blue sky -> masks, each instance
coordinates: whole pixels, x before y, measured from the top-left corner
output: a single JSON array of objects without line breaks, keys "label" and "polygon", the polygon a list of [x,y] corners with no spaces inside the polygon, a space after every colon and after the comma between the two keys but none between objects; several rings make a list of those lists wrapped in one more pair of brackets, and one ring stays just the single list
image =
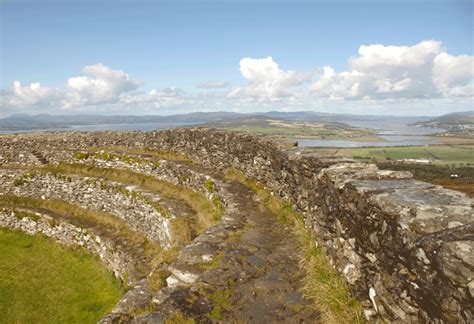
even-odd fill
[{"label": "blue sky", "polygon": [[[386,46],[411,47],[426,41],[437,41],[440,45],[433,49],[435,56],[426,54],[423,59],[430,60],[442,52],[454,57],[469,56],[455,61],[457,68],[472,72],[473,38],[473,1],[202,1],[22,1],[2,0],[1,83],[4,113],[51,110],[63,113],[97,111],[104,113],[122,111],[132,113],[162,113],[217,109],[224,107],[237,111],[304,108],[337,112],[360,112],[357,108],[365,99],[376,113],[386,113],[397,110],[396,105],[414,104],[423,113],[468,109],[472,101],[472,89],[452,90],[456,86],[470,86],[473,74],[458,76],[438,82],[436,92],[428,90],[429,84],[421,92],[381,96],[380,80],[362,67],[370,79],[346,81],[333,78],[330,85],[315,85],[324,74],[323,67],[328,65],[338,73],[355,71],[348,61],[359,56],[359,46],[379,44]],[[115,83],[102,90],[91,88],[102,79],[112,83],[110,71],[121,71],[138,83]],[[252,72],[243,75],[242,58],[261,59],[271,57],[273,61],[247,61],[250,70],[261,69],[275,76],[264,80]],[[392,91],[402,79],[391,72],[383,73],[383,79],[390,83]],[[67,85],[69,78],[85,76],[89,83],[79,88]],[[226,84],[224,88],[196,89],[196,84],[210,81]],[[355,82],[363,90],[341,93],[340,86],[353,87]],[[84,74],[83,68],[100,64],[110,70],[90,69],[89,74]],[[284,73],[289,71],[302,75],[297,81]],[[20,81],[21,87],[11,90],[15,81]],[[169,100],[171,90],[173,98],[183,97],[173,103]],[[156,98],[143,98],[153,90]],[[414,84],[414,76],[402,84]],[[412,70],[399,73],[420,75]],[[72,96],[78,100],[71,101],[64,96]],[[40,88],[29,85],[40,82]],[[341,111],[333,111],[337,105]]]}]

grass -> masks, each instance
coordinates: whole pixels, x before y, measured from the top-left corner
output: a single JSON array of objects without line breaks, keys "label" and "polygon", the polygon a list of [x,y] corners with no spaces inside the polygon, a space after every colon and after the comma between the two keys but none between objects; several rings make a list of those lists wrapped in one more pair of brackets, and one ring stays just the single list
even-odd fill
[{"label": "grass", "polygon": [[22,233],[0,228],[0,311],[2,323],[95,323],[112,308],[124,293],[119,281],[108,272],[97,258],[79,250],[71,250],[58,244],[43,236],[30,236]]},{"label": "grass", "polygon": [[0,208],[0,212],[3,212],[9,214],[13,214],[13,216],[20,220],[26,217],[36,222],[37,221],[40,219],[40,216],[39,216],[34,213],[33,213],[26,211],[19,210],[12,208]]},{"label": "grass", "polygon": [[208,193],[213,193],[215,190],[215,186],[212,180],[206,180],[204,185]]},{"label": "grass", "polygon": [[125,239],[132,244],[142,247],[146,256],[151,260],[161,253],[161,248],[156,244],[148,240],[142,235],[132,230],[119,218],[113,215],[101,212],[97,212],[74,205],[58,199],[43,200],[30,197],[24,197],[8,195],[0,195],[0,204],[7,207],[16,208],[42,209],[63,215],[67,215],[71,222],[80,227],[106,227],[112,230],[115,236]]},{"label": "grass", "polygon": [[216,290],[211,293],[207,293],[206,296],[208,298],[213,302],[213,309],[207,315],[209,319],[221,321],[224,320],[223,311],[227,310],[231,308],[230,298],[235,293],[233,288],[228,289]]},{"label": "grass", "polygon": [[418,146],[396,147],[373,147],[347,148],[331,149],[327,148],[315,149],[316,152],[320,152],[324,154],[330,154],[338,156],[351,157],[362,160],[370,160],[374,159],[380,161],[404,159],[408,159],[412,158],[417,159],[432,159],[434,164],[442,164],[461,165],[474,164],[474,145],[431,145],[429,146]]},{"label": "grass", "polygon": [[[129,243],[142,249],[145,256],[147,264],[141,266],[144,268],[138,268],[135,270],[146,274],[152,269],[157,269],[163,263],[171,263],[176,259],[178,252],[176,247],[164,251],[158,244],[148,240],[142,235],[130,229],[122,220],[115,216],[106,213],[89,210],[57,199],[43,200],[30,197],[23,197],[7,195],[0,195],[0,205],[12,208],[25,208],[46,210],[51,212],[69,216],[70,222],[80,227],[97,227],[102,228],[106,227],[110,229],[115,237],[119,237],[128,241]],[[155,271],[148,278],[152,289],[156,291],[163,287],[167,274],[162,271]],[[28,217],[30,213],[28,213],[24,215]],[[129,280],[124,279],[125,283]]]},{"label": "grass", "polygon": [[45,166],[42,170],[56,173],[77,174],[83,176],[100,178],[123,183],[135,185],[139,188],[158,193],[165,199],[178,199],[184,201],[193,209],[197,212],[197,226],[196,231],[200,233],[207,228],[220,220],[223,214],[223,210],[219,208],[212,203],[202,194],[182,186],[175,185],[166,181],[157,179],[151,176],[127,170],[108,168],[102,168],[81,164],[60,163],[58,166]]},{"label": "grass", "polygon": [[293,225],[293,230],[300,242],[301,249],[303,253],[303,257],[300,264],[305,273],[303,292],[306,298],[314,301],[316,307],[322,314],[322,323],[361,323],[364,321],[362,316],[361,307],[357,300],[352,296],[345,281],[341,276],[330,264],[321,248],[316,246],[316,242],[310,230],[305,227],[303,218],[301,214],[294,211],[291,204],[287,203],[272,195],[270,191],[254,181],[247,178],[238,170],[232,169],[227,171],[226,178],[240,182],[251,188],[263,203],[265,207],[277,216],[279,221],[284,223]]},{"label": "grass", "polygon": [[141,235],[130,230],[126,224],[119,218],[113,215],[101,212],[98,212],[83,208],[58,199],[53,199],[43,200],[35,198],[9,195],[0,195],[0,204],[4,206],[15,208],[20,207],[20,208],[43,209],[57,213],[72,216],[71,221],[76,220],[80,223],[91,223],[97,225],[104,225],[114,229],[119,235],[128,239],[133,242],[143,242],[144,240]]},{"label": "grass", "polygon": [[[449,165],[424,165],[408,163],[400,163],[380,162],[376,165],[381,169],[397,170],[406,171],[410,171],[413,175],[415,179],[428,182],[442,186],[446,188],[460,191],[465,193],[474,198],[474,168],[466,166],[461,167],[457,167]],[[457,174],[459,178],[450,179],[451,174]]]},{"label": "grass", "polygon": [[194,324],[196,323],[194,319],[186,317],[182,312],[178,311],[176,311],[173,315],[173,316],[168,319],[167,319],[163,322],[166,324]]},{"label": "grass", "polygon": [[268,120],[257,122],[253,121],[243,124],[231,124],[220,127],[224,129],[242,132],[247,132],[268,135],[275,135],[290,138],[330,139],[362,140],[373,141],[383,141],[383,139],[374,135],[372,130],[366,129],[347,127],[342,127],[338,125],[332,124],[313,122],[290,122],[274,120]]}]

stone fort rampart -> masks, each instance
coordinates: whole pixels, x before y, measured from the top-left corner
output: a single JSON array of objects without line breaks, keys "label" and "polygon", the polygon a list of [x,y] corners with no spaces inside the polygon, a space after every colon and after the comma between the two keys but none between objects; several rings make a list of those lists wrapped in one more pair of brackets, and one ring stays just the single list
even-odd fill
[{"label": "stone fort rampart", "polygon": [[125,146],[182,152],[197,162],[218,169],[236,168],[250,178],[262,183],[280,197],[290,202],[304,215],[306,224],[334,266],[346,279],[356,297],[363,301],[365,312],[372,312],[389,321],[408,322],[472,322],[474,318],[474,200],[461,193],[412,179],[410,172],[380,171],[375,165],[302,153],[288,143],[246,134],[202,128],[155,132],[101,133],[66,133],[44,136],[42,141],[34,138],[4,144],[13,148],[27,145],[31,150],[43,150],[45,157],[54,161],[54,147],[79,150],[93,146]]}]

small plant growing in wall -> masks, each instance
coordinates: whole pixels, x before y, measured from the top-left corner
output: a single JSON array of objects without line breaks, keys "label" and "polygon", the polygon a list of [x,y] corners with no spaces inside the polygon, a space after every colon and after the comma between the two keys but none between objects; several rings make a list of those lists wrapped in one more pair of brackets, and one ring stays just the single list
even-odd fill
[{"label": "small plant growing in wall", "polygon": [[206,189],[209,193],[213,193],[215,190],[215,186],[213,182],[214,181],[208,180],[204,183]]},{"label": "small plant growing in wall", "polygon": [[21,178],[18,178],[14,180],[13,185],[16,186],[23,186],[21,185],[25,184],[25,180]]},{"label": "small plant growing in wall", "polygon": [[81,160],[85,160],[86,159],[90,156],[89,153],[85,152],[76,152],[73,154],[73,158]]}]

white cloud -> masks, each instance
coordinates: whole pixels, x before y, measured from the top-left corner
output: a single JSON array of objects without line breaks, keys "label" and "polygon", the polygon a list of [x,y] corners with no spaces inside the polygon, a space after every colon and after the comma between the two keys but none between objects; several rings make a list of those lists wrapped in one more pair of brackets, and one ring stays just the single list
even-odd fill
[{"label": "white cloud", "polygon": [[140,86],[141,82],[132,79],[125,72],[118,70],[114,70],[102,64],[84,66],[83,70],[84,76],[81,76],[69,78],[67,84],[69,100],[68,105],[72,106],[94,104],[112,103],[117,102],[122,94],[135,90]]},{"label": "white cloud", "polygon": [[474,97],[473,85],[469,84],[474,78],[474,57],[466,55],[454,56],[445,53],[441,53],[434,59],[433,74],[433,80],[444,96],[459,96],[463,97],[467,96]]},{"label": "white cloud", "polygon": [[310,80],[314,74],[314,71],[302,74],[292,70],[285,71],[279,68],[278,64],[274,61],[272,57],[258,59],[248,58],[244,58],[240,60],[240,71],[243,77],[250,82],[247,86],[236,88],[229,92],[229,97],[237,97],[249,99],[266,99],[275,100],[293,95],[291,88],[301,85],[305,82]]},{"label": "white cloud", "polygon": [[59,90],[47,87],[43,87],[40,83],[32,83],[27,86],[22,86],[19,81],[14,81],[13,85],[12,90],[6,93],[6,101],[7,105],[22,107],[40,105],[46,105],[50,106],[62,98],[62,94]]},{"label": "white cloud", "polygon": [[471,87],[467,85],[474,78],[473,67],[473,57],[465,55],[459,56],[453,56],[444,52],[440,42],[434,41],[424,41],[412,46],[393,46],[375,45],[361,46],[357,57],[349,59],[349,71],[338,73],[330,67],[325,67],[324,72],[320,79],[312,85],[312,90],[316,95],[333,99],[376,99],[409,98],[433,98],[445,96],[453,96],[468,95]]}]

